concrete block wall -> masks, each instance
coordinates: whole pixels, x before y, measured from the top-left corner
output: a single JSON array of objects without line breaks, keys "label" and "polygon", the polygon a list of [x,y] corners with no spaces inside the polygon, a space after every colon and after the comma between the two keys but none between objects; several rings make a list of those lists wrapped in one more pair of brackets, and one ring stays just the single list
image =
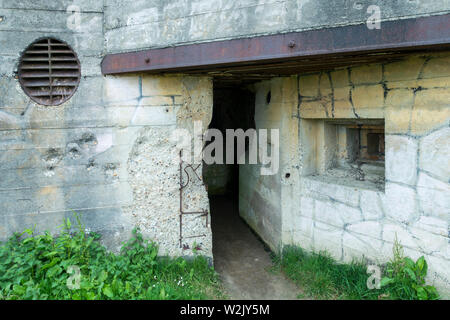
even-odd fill
[{"label": "concrete block wall", "polygon": [[[290,227],[285,225],[294,209],[295,204],[291,199],[295,198],[298,193],[298,118],[297,111],[298,91],[296,77],[288,77],[284,78],[276,78],[255,84],[254,89],[256,95],[255,100],[255,124],[256,130],[263,129],[268,129],[268,145],[275,143],[270,140],[272,129],[279,130],[279,152],[280,158],[278,171],[272,175],[261,175],[261,165],[244,164],[239,166],[239,211],[241,216],[258,234],[272,250],[277,251],[282,247],[284,230]],[[270,101],[267,100],[270,94]]]},{"label": "concrete block wall", "polygon": [[[450,237],[450,173],[449,169],[450,111],[449,87],[450,83],[450,52],[428,55],[417,55],[394,62],[345,68],[299,76],[300,114],[299,173],[300,186],[298,196],[291,199],[299,206],[290,219],[291,230],[283,229],[285,239],[284,243],[294,243],[308,249],[329,251],[339,262],[363,257],[373,262],[384,263],[392,256],[392,247],[396,234],[406,253],[415,259],[424,254],[429,264],[429,280],[448,296],[450,289]],[[339,178],[331,179],[312,170],[316,156],[317,146],[328,141],[320,141],[320,137],[313,132],[317,119],[385,119],[385,181],[384,190],[379,190],[361,181],[350,184]]]},{"label": "concrete block wall", "polygon": [[[109,109],[105,108],[103,100],[103,79],[100,69],[100,64],[104,51],[103,20],[103,2],[77,1],[79,7],[80,27],[75,29],[70,22],[71,13],[66,10],[74,1],[13,1],[5,0],[0,2],[0,121],[0,240],[4,240],[14,232],[36,225],[36,232],[49,231],[58,232],[57,226],[61,224],[64,218],[73,218],[73,211],[79,212],[88,230],[103,232],[105,243],[116,249],[125,234],[121,213],[123,205],[129,204],[132,200],[130,188],[120,178],[121,167],[118,154],[111,152],[112,142],[110,137],[116,129],[110,118]],[[16,74],[20,55],[30,43],[41,37],[53,37],[68,43],[77,54],[81,64],[81,79],[79,87],[71,99],[59,106],[47,107],[35,104],[21,89]]]},{"label": "concrete block wall", "polygon": [[[194,121],[200,121],[204,132],[212,118],[212,79],[204,77],[131,75],[126,76],[108,76],[105,80],[105,104],[116,111],[109,114],[120,121],[112,138],[113,143],[118,145],[116,150],[112,150],[111,157],[115,154],[120,157],[120,164],[123,169],[120,176],[130,191],[130,202],[122,207],[122,215],[130,226],[140,228],[146,238],[156,242],[160,246],[160,255],[179,256],[193,256],[193,249],[197,248],[201,254],[212,258],[212,251],[210,217],[200,217],[196,215],[184,215],[183,220],[183,239],[181,248],[179,243],[180,231],[180,192],[180,173],[177,141],[172,135],[175,129],[186,129],[194,137]],[[194,211],[209,210],[209,205],[206,188],[191,169],[183,165],[182,171],[183,183],[187,182],[186,172],[190,173],[190,183],[183,191],[183,211]],[[195,171],[201,178],[202,166]],[[192,238],[199,235],[205,236]]]},{"label": "concrete block wall", "polygon": [[[256,99],[255,120],[256,128],[280,129],[280,170],[275,176],[261,176],[258,166],[240,165],[240,214],[273,250],[279,250],[283,245],[294,244],[309,250],[326,250],[338,261],[348,262],[363,258],[372,263],[381,264],[392,258],[392,247],[396,236],[405,249],[405,253],[415,259],[424,255],[429,264],[428,280],[436,286],[444,297],[449,297],[450,233],[449,137],[450,106],[449,102],[450,52],[430,55],[414,55],[399,61],[351,67],[264,81],[255,85]],[[321,162],[324,152],[339,152],[338,140],[325,133],[324,120],[385,120],[385,180],[382,189],[368,182],[331,177],[326,174],[326,164]],[[270,91],[271,103],[266,100]]]},{"label": "concrete block wall", "polygon": [[277,33],[365,23],[371,14],[366,11],[371,4],[379,6],[382,21],[448,13],[450,4],[447,0],[427,0],[423,1],[399,0],[394,1],[372,0],[342,0],[338,1],[318,0],[191,0],[106,0],[105,15],[105,35],[108,53],[110,53],[156,47],[164,47],[183,44],[227,39]]},{"label": "concrete block wall", "polygon": [[[128,238],[133,227],[140,226],[145,236],[160,243],[161,254],[176,255],[191,255],[194,240],[205,256],[211,256],[211,232],[204,219],[186,218],[184,237],[205,233],[205,237],[186,240],[189,250],[179,248],[179,221],[178,165],[168,161],[171,149],[170,136],[175,127],[192,130],[193,121],[202,120],[205,129],[210,121],[212,109],[212,83],[209,78],[175,77],[150,77],[139,75],[105,77],[101,76],[100,64],[105,50],[103,1],[15,1],[1,0],[0,5],[0,224],[0,241],[6,240],[11,234],[35,226],[36,234],[47,230],[57,234],[64,218],[73,218],[74,211],[80,214],[86,229],[102,233],[104,243],[112,250],[119,249],[122,241]],[[68,43],[77,54],[81,65],[81,82],[73,97],[62,105],[50,107],[36,104],[22,91],[16,75],[20,55],[27,46],[40,37],[54,37]],[[209,209],[205,188],[195,182],[186,193],[185,210]],[[72,4],[79,7],[80,26],[73,29],[73,12],[67,11]]]}]

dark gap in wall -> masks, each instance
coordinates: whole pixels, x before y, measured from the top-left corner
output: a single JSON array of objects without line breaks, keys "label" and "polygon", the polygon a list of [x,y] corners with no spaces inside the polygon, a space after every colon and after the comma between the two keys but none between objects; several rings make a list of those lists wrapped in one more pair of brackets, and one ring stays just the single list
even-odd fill
[{"label": "dark gap in wall", "polygon": [[[234,87],[223,87],[215,83],[214,89],[213,108],[213,116],[208,129],[219,129],[223,136],[224,154],[223,164],[218,164],[204,165],[204,174],[205,182],[208,187],[208,192],[210,197],[217,196],[226,196],[237,203],[238,197],[239,175],[239,166],[236,160],[242,155],[238,154],[236,143],[234,143],[234,164],[226,164],[226,147],[227,143],[226,134],[226,129],[241,129],[245,131],[251,128],[255,128],[254,116],[255,104],[255,97],[254,93],[247,89],[238,86]],[[246,150],[248,150],[248,142],[246,139]],[[210,141],[205,144],[207,145],[213,141]]]},{"label": "dark gap in wall", "polygon": [[[239,217],[239,166],[236,161],[240,156],[237,149],[235,137],[233,164],[226,164],[226,147],[227,143],[226,134],[226,129],[241,129],[245,131],[251,128],[255,128],[254,114],[255,112],[255,93],[241,85],[231,86],[227,84],[226,86],[219,82],[215,82],[213,94],[213,114],[209,129],[217,129],[222,133],[223,139],[223,164],[203,164],[203,178],[207,187],[210,204],[211,218],[213,237],[213,252],[215,257],[221,257],[226,250],[222,247],[228,243],[226,239],[242,228],[242,221]],[[246,140],[246,151],[249,147],[249,143]],[[213,143],[210,140],[206,145]]]}]

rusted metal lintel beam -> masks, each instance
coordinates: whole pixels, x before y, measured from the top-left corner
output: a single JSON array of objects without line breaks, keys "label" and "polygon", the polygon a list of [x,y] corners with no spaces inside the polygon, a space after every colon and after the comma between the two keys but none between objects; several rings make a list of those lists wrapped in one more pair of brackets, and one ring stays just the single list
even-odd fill
[{"label": "rusted metal lintel beam", "polygon": [[383,22],[380,29],[368,29],[365,24],[289,33],[195,44],[106,55],[102,62],[102,74],[114,74],[136,72],[168,72],[192,70],[206,71],[223,66],[229,67],[274,62],[281,62],[291,60],[321,56],[333,56],[351,53],[387,52],[425,48],[440,48],[450,45],[450,14]]}]

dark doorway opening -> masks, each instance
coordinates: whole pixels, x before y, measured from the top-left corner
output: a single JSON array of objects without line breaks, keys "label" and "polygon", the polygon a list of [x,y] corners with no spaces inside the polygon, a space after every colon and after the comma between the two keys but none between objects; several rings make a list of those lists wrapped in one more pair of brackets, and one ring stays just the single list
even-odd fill
[{"label": "dark doorway opening", "polygon": [[[239,175],[240,165],[237,164],[237,160],[241,155],[237,154],[238,150],[235,143],[233,164],[203,165],[203,178],[208,190],[210,204],[214,265],[221,278],[227,293],[231,299],[295,299],[298,293],[297,288],[281,275],[275,275],[269,272],[272,262],[268,249],[239,215],[239,180],[246,179],[243,169]],[[245,131],[251,128],[255,128],[255,94],[250,87],[224,85],[218,82],[214,84],[213,116],[209,129],[220,129],[226,146],[226,129],[241,129]],[[247,138],[245,151],[249,149],[249,142]]]},{"label": "dark doorway opening", "polygon": [[[223,139],[223,164],[204,164],[203,174],[208,190],[208,194],[211,202],[218,198],[227,199],[233,204],[233,213],[238,213],[239,187],[239,166],[236,161],[240,156],[236,147],[236,143],[234,143],[234,160],[232,164],[226,164],[227,151],[226,150],[227,140],[226,129],[241,129],[245,131],[252,128],[255,129],[254,112],[255,114],[255,95],[250,88],[244,88],[237,86],[225,86],[219,82],[214,82],[213,116],[208,129],[218,129],[222,133]],[[246,152],[248,149],[248,142],[246,139]]]}]

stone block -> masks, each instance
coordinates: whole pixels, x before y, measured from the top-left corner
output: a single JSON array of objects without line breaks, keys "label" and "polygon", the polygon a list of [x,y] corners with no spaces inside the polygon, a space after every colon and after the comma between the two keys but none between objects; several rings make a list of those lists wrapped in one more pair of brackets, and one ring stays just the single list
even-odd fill
[{"label": "stone block", "polygon": [[416,240],[417,245],[420,251],[424,252],[428,254],[439,255],[445,258],[450,259],[450,257],[447,252],[450,246],[449,242],[449,238],[446,236],[441,236],[424,230],[420,228],[409,227],[409,229],[411,234]]},{"label": "stone block", "polygon": [[382,85],[363,85],[355,87],[352,91],[352,97],[353,105],[356,110],[356,113],[362,118],[376,118],[380,119],[384,118],[384,90]]},{"label": "stone block", "polygon": [[342,258],[344,262],[349,263],[355,260],[360,262],[362,259],[366,259],[373,263],[376,262],[383,261],[384,257],[380,255],[380,249],[382,248],[383,242],[378,239],[374,239],[365,235],[346,232],[344,232],[343,237],[343,254]]},{"label": "stone block", "polygon": [[326,73],[321,73],[319,77],[319,95],[324,97],[328,97],[332,98],[332,92],[333,90],[331,81],[330,76]]},{"label": "stone block", "polygon": [[383,204],[384,194],[374,191],[370,190],[366,190],[360,189],[360,204],[362,213],[365,220],[376,220],[381,219],[384,215],[384,209]]},{"label": "stone block", "polygon": [[327,202],[316,200],[315,203],[315,220],[325,223],[331,226],[337,227],[343,229],[346,224],[362,221],[362,217],[361,212],[357,209],[339,203],[333,202]]},{"label": "stone block", "polygon": [[314,250],[314,243],[313,238],[303,236],[301,233],[293,231],[292,238],[292,244],[296,246],[298,246],[305,250],[306,250],[309,252],[313,252]]},{"label": "stone block", "polygon": [[162,126],[176,125],[176,115],[179,107],[167,107],[163,106],[159,107],[155,106],[145,106],[139,105],[135,107],[115,107],[109,109],[110,117],[110,122],[115,125],[124,126],[145,126],[149,125]]},{"label": "stone block", "polygon": [[385,188],[385,200],[386,216],[395,221],[406,223],[415,220],[418,216],[418,209],[416,203],[416,191],[412,188],[397,184],[388,182]]},{"label": "stone block", "polygon": [[338,69],[330,72],[332,81],[333,87],[335,91],[335,96],[336,94],[337,89],[342,88],[348,87],[350,84],[349,77],[349,73],[347,68],[343,69]]},{"label": "stone block", "polygon": [[[62,11],[66,11],[68,7],[75,3],[71,0],[61,0],[57,2],[52,2],[28,0],[14,1],[16,0],[2,0],[1,5],[2,8],[21,9],[33,10]],[[81,12],[103,12],[103,7],[102,3],[94,2],[87,0],[77,0],[76,3],[80,8]],[[48,12],[48,16],[52,14],[51,12]]]},{"label": "stone block", "polygon": [[303,101],[300,106],[300,114],[301,118],[308,119],[314,119],[327,118],[331,117],[331,101],[322,100],[320,101]]},{"label": "stone block", "polygon": [[338,201],[354,207],[359,207],[359,194],[358,189],[328,182],[326,177],[318,177],[317,179],[313,178],[302,178],[303,189],[305,193],[311,196],[319,199],[332,200]]},{"label": "stone block", "polygon": [[381,239],[382,230],[382,226],[381,222],[377,221],[365,221],[356,223],[347,226],[346,229],[348,232],[366,236],[376,239]]},{"label": "stone block", "polygon": [[448,125],[450,118],[450,93],[448,89],[436,88],[438,89],[432,89],[422,90],[417,92],[411,118],[411,133],[415,135],[423,135],[432,130],[444,125]]},{"label": "stone block", "polygon": [[419,165],[420,169],[427,171],[435,176],[447,181],[450,180],[450,140],[450,128],[444,128],[434,132],[420,139],[420,144]]},{"label": "stone block", "polygon": [[[182,95],[184,85],[181,77],[175,76],[143,76],[142,81],[142,92],[143,96],[167,96]],[[191,88],[187,89],[190,90]]]},{"label": "stone block", "polygon": [[354,85],[367,84],[374,84],[382,82],[382,68],[381,64],[372,64],[370,65],[366,65],[354,67],[351,68],[351,81]]},{"label": "stone block", "polygon": [[435,255],[426,255],[425,258],[428,264],[428,274],[426,280],[430,285],[434,285],[443,299],[450,299],[450,275],[449,260],[434,256]]},{"label": "stone block", "polygon": [[[9,113],[19,115],[23,113],[29,103],[29,97],[25,94],[20,86],[19,81],[11,76],[2,76],[0,79],[0,106],[1,110]],[[2,120],[0,117],[0,121]]]},{"label": "stone block", "polygon": [[450,86],[450,77],[437,77],[435,78],[427,78],[418,80],[417,83],[416,87],[421,86],[419,87],[426,88],[449,88]]},{"label": "stone block", "polygon": [[300,215],[304,217],[307,217],[313,219],[314,217],[314,199],[313,199],[309,197],[302,196],[301,198],[300,196]]},{"label": "stone block", "polygon": [[[334,88],[333,94],[334,100],[335,98],[335,103],[337,102],[336,100],[342,100],[346,102],[349,102],[350,97],[350,93],[351,87],[349,86],[344,86],[346,87],[342,87]],[[336,107],[335,105],[335,109],[336,111]]]},{"label": "stone block", "polygon": [[415,56],[411,56],[413,57],[405,58],[404,60],[386,63],[384,67],[384,76],[389,85],[396,85],[390,82],[395,82],[409,80],[417,80],[419,76],[421,70],[425,61],[425,57]]},{"label": "stone block", "polygon": [[402,81],[397,81],[387,82],[386,84],[386,88],[390,90],[401,89],[405,89],[414,90],[420,86],[419,81],[417,80],[400,80]]},{"label": "stone block", "polygon": [[306,217],[305,217],[300,216],[295,219],[295,228],[293,232],[298,233],[303,237],[312,239],[313,238],[314,226],[314,220]]},{"label": "stone block", "polygon": [[141,98],[139,102],[141,106],[171,106],[175,105],[175,96],[152,96],[148,97],[145,97]]},{"label": "stone block", "polygon": [[315,73],[317,74],[312,74],[303,76],[299,76],[299,92],[301,96],[308,97],[318,97],[319,93],[319,79],[320,73]]},{"label": "stone block", "polygon": [[414,185],[416,181],[417,173],[418,143],[416,139],[407,136],[393,135],[386,135],[385,138],[386,179],[390,181],[398,182],[410,185]]},{"label": "stone block", "polygon": [[449,219],[450,213],[450,184],[433,178],[426,174],[420,171],[417,184],[417,193],[421,210],[427,215],[443,219]]},{"label": "stone block", "polygon": [[[101,28],[88,33],[78,33],[68,30],[65,32],[55,32],[53,36],[67,43],[74,49],[78,56],[99,56],[103,51],[104,38],[103,37],[102,30]],[[2,32],[2,41],[9,44],[0,47],[0,54],[5,55],[18,56],[25,48],[37,39],[41,38],[43,35],[42,31],[31,29],[25,31],[27,32],[20,31]]]},{"label": "stone block", "polygon": [[74,31],[85,34],[101,32],[103,25],[103,17],[102,13],[94,12],[80,12],[78,16],[80,23],[76,30],[69,29],[68,25],[68,14],[65,7],[62,11],[33,10],[29,10],[29,8],[19,9],[6,9],[2,9],[2,15],[6,17],[0,25],[0,31],[16,32],[19,31],[38,30],[43,33],[68,32],[72,33]]},{"label": "stone block", "polygon": [[427,78],[446,77],[450,76],[450,56],[447,52],[447,55],[442,56],[438,57],[432,57],[426,64],[423,69],[422,76],[422,78]]},{"label": "stone block", "polygon": [[315,221],[319,221],[338,228],[343,228],[344,224],[338,211],[333,203],[316,200],[315,203]]},{"label": "stone block", "polygon": [[352,119],[356,118],[356,116],[353,107],[350,102],[349,100],[338,100],[334,102],[334,118],[339,119]]},{"label": "stone block", "polygon": [[337,227],[329,225],[325,223],[317,222],[316,220],[314,230],[314,249],[316,252],[325,251],[330,254],[333,258],[337,260],[341,260],[342,254],[342,240],[343,232],[342,228]]},{"label": "stone block", "polygon": [[396,90],[389,90],[386,98],[385,121],[385,130],[386,134],[397,134],[408,133],[409,129],[411,116],[411,112],[414,102],[414,94],[413,90],[403,89]]},{"label": "stone block", "polygon": [[141,94],[140,89],[140,84],[139,76],[131,75],[133,76],[108,76],[105,78],[104,91],[104,97],[105,101],[109,102],[117,102],[140,98]]},{"label": "stone block", "polygon": [[449,221],[443,219],[427,216],[421,216],[417,222],[416,222],[412,225],[414,228],[423,230],[433,234],[439,235],[444,237],[448,236],[449,228]]},{"label": "stone block", "polygon": [[[395,242],[396,237],[402,246],[415,249],[418,247],[416,241],[407,228],[405,224],[398,224],[389,222],[383,224],[383,236],[382,240],[391,243]],[[392,254],[392,248],[390,251]]]}]

